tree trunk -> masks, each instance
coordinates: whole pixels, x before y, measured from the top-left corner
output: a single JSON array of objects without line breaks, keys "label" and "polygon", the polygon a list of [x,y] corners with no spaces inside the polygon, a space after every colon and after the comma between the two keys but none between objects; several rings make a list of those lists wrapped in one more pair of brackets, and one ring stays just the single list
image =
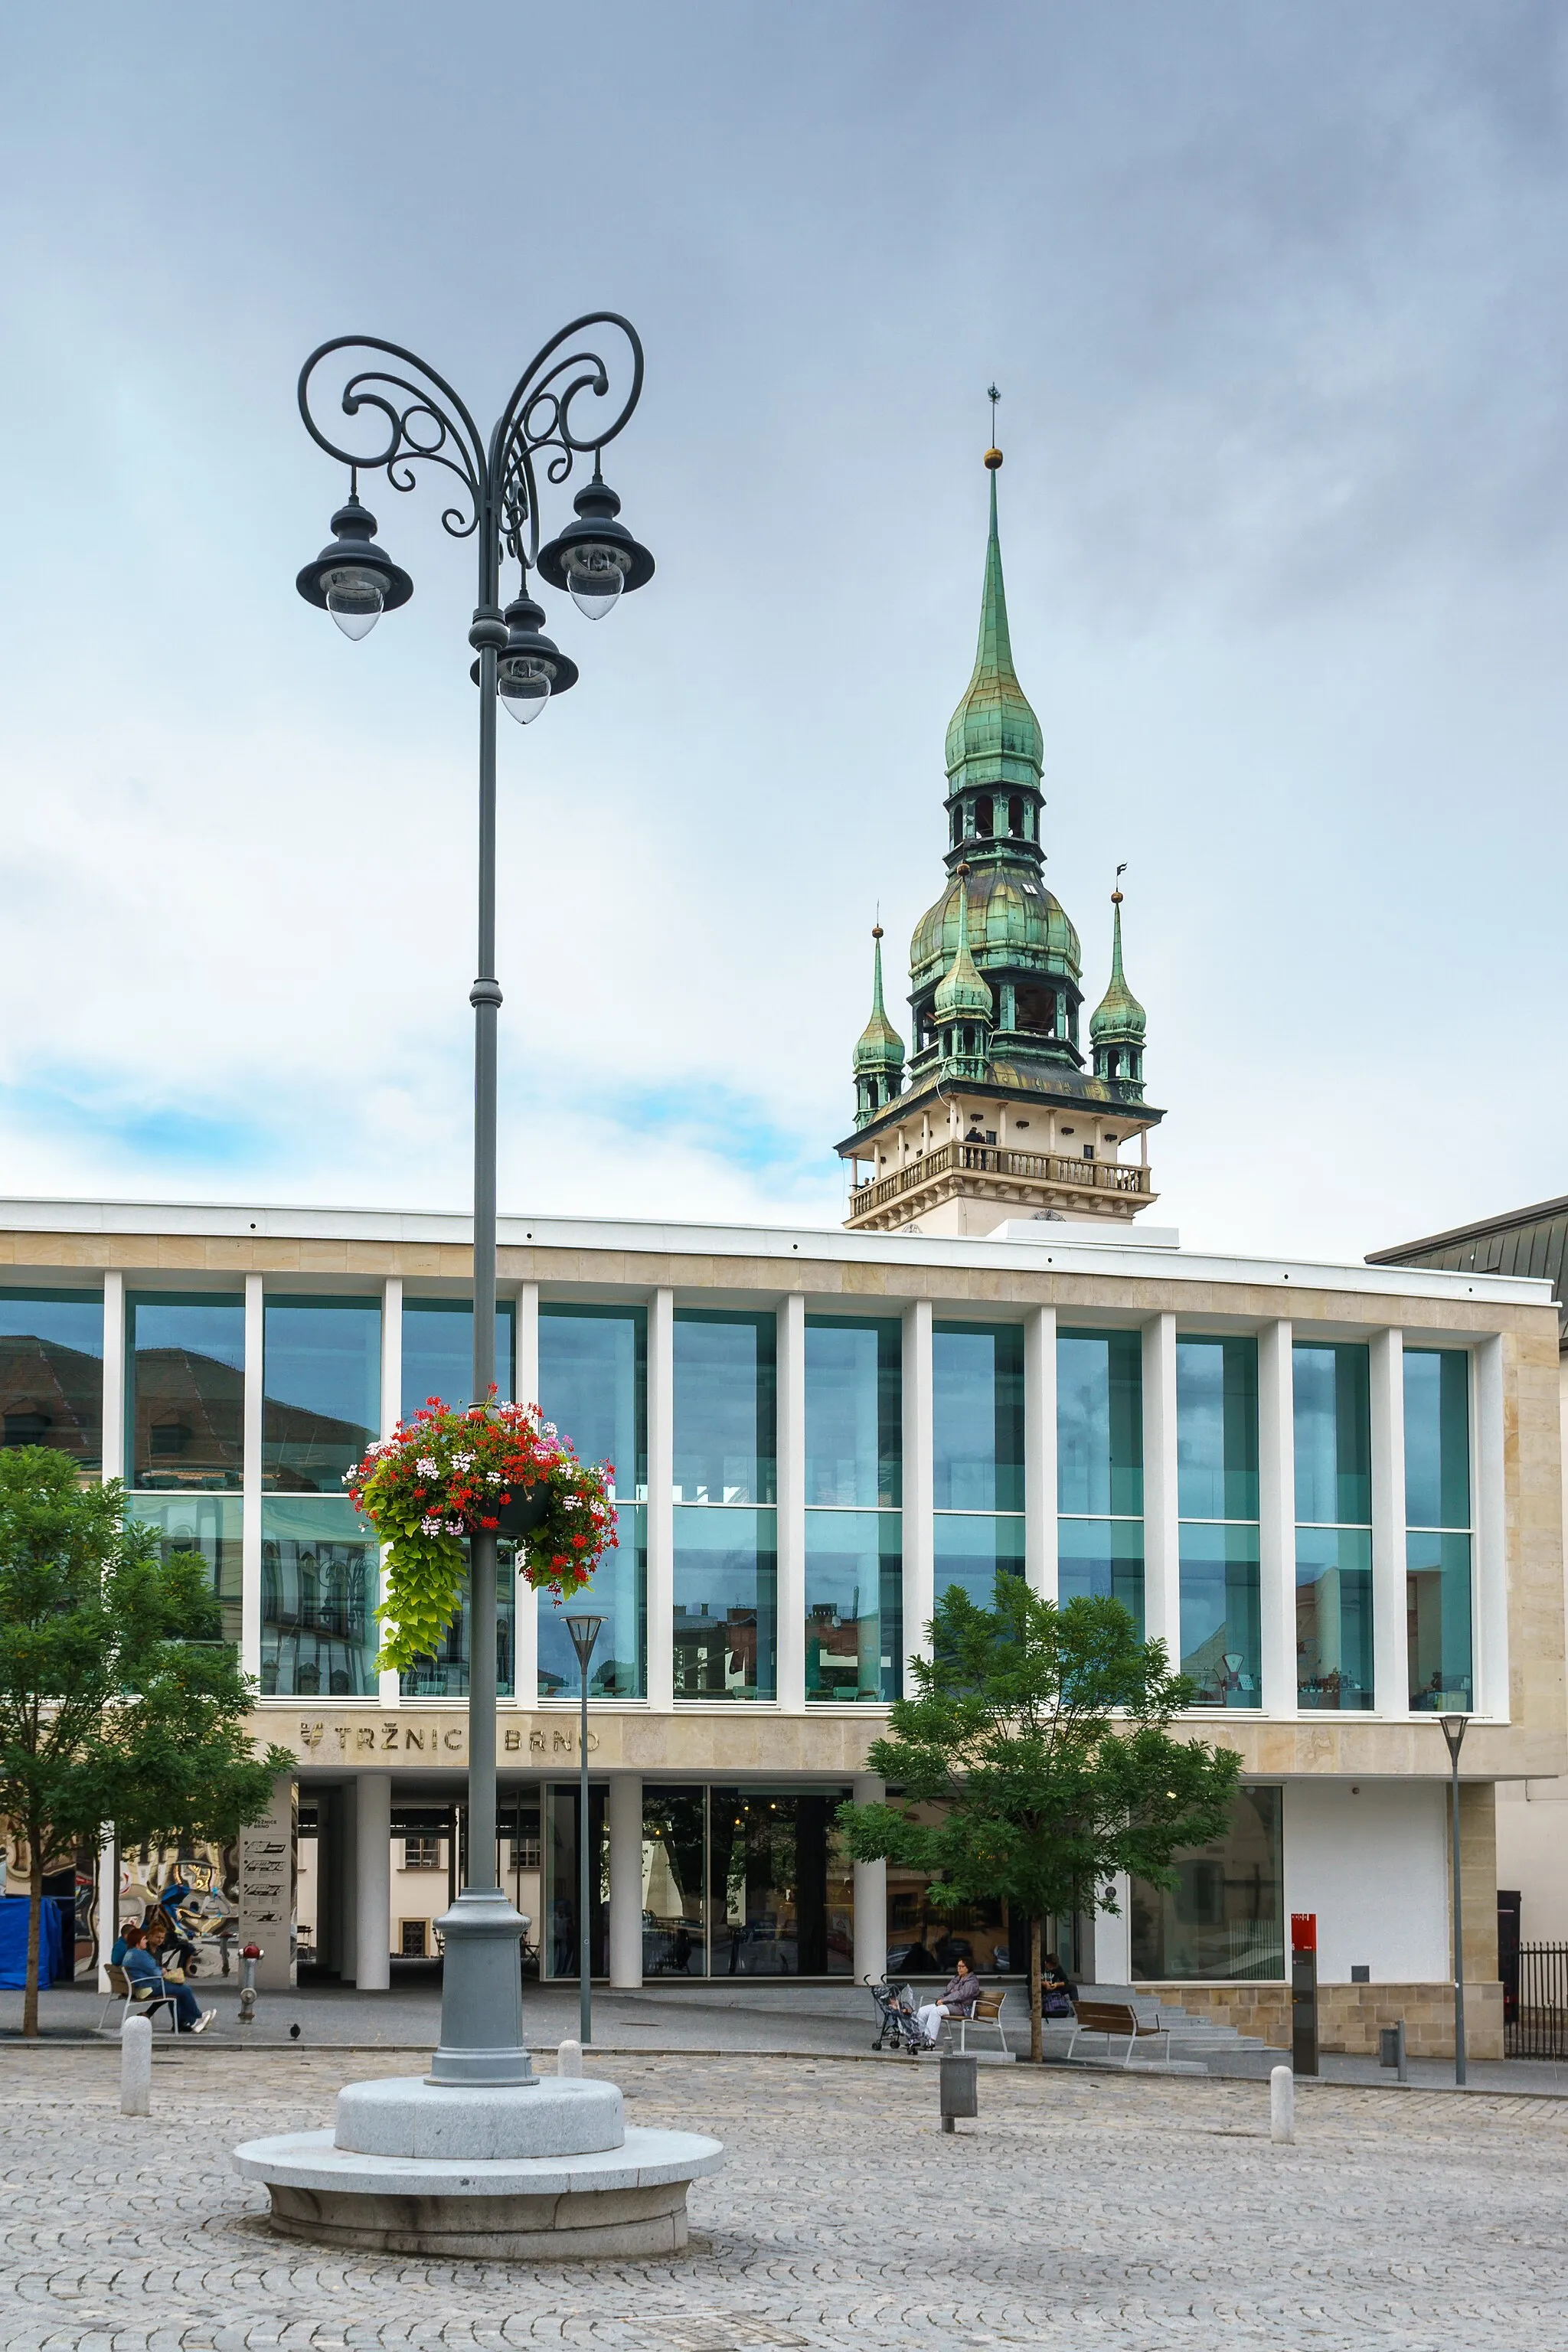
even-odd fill
[{"label": "tree trunk", "polygon": [[1029,1925],[1029,1982],[1030,2063],[1043,2063],[1043,2011],[1042,1970],[1043,1925],[1039,1916],[1031,1917]]},{"label": "tree trunk", "polygon": [[39,2033],[38,2014],[38,1985],[43,1877],[38,1842],[33,1840],[29,1851],[29,1915],[27,1937],[23,2032],[25,2038],[37,2038]]}]

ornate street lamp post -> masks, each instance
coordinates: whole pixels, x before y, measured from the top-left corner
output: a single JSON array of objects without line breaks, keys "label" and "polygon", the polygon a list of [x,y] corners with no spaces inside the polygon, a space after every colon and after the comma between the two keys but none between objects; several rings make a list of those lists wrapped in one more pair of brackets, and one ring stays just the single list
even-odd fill
[{"label": "ornate street lamp post", "polygon": [[[493,1382],[496,1297],[497,1017],[502,995],[495,976],[496,711],[498,701],[524,724],[578,680],[577,666],[543,633],[544,611],[530,593],[530,572],[568,593],[586,618],[601,618],[653,575],[653,558],[618,520],[619,500],[602,478],[601,453],[628,422],[641,394],[644,362],[640,341],[627,320],[607,311],[574,320],[546,343],[523,373],[486,439],[452,386],[410,352],[374,337],[342,337],[323,344],[307,359],[299,381],[300,413],[313,440],[351,472],[348,501],[332,516],[332,541],[298,576],[299,593],[356,640],[412,595],[412,580],[375,541],[376,521],[358,499],[359,476],[384,471],[393,490],[412,491],[422,467],[437,467],[452,478],[441,522],[450,537],[476,539],[479,596],[468,635],[479,693],[478,975],[468,995],[475,1013],[473,1393],[482,1400]],[[533,2080],[522,2033],[519,1939],[524,1924],[497,1882],[496,1659],[497,1536],[481,1532],[470,1538],[470,1664],[468,1863],[463,1887],[441,1923],[445,1938],[441,2038],[431,2066],[432,2082],[502,2086]],[[373,428],[369,451],[341,446],[313,408],[319,369],[336,385],[338,354],[349,354],[338,404],[350,419],[365,413]],[[574,499],[576,519],[541,546],[538,477],[556,486],[591,457],[592,476]],[[501,572],[509,558],[520,566],[519,593],[501,610]],[[627,388],[611,400],[612,365]]]},{"label": "ornate street lamp post", "polygon": [[1459,1787],[1459,1755],[1469,1718],[1462,1713],[1443,1714],[1439,1719],[1451,1760],[1451,1795],[1450,1814],[1455,2040],[1455,2077],[1458,2086],[1468,2082],[1464,1998],[1464,1963],[1462,1932]]}]

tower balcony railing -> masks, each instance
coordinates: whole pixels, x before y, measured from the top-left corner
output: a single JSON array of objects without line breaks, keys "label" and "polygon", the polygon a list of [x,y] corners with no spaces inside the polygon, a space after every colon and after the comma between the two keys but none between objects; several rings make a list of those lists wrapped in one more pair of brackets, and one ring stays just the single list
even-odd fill
[{"label": "tower balcony railing", "polygon": [[854,1189],[850,1196],[850,1213],[858,1216],[931,1184],[946,1174],[963,1172],[1095,1193],[1153,1198],[1152,1171],[1146,1167],[960,1141],[951,1141],[939,1146],[900,1168]]}]

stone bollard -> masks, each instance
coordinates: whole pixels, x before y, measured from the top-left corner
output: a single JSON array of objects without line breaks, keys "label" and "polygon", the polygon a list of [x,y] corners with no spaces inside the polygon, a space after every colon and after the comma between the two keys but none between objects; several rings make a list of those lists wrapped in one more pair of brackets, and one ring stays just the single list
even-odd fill
[{"label": "stone bollard", "polygon": [[557,2075],[563,2078],[579,2078],[583,2076],[583,2046],[575,2038],[563,2041],[558,2049]]},{"label": "stone bollard", "polygon": [[1294,2076],[1291,2067],[1279,2064],[1270,2071],[1270,2140],[1277,2145],[1294,2145]]},{"label": "stone bollard", "polygon": [[129,2116],[149,2116],[151,2110],[152,2022],[147,2016],[127,2016],[121,2027],[121,2113]]}]

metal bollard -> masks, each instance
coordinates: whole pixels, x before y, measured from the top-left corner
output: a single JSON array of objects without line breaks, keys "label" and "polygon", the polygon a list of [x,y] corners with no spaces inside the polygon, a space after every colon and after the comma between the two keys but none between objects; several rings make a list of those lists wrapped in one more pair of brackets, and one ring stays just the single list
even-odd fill
[{"label": "metal bollard", "polygon": [[151,2111],[152,2023],[147,2016],[127,2016],[121,2027],[121,2112],[125,2116],[148,2116]]},{"label": "metal bollard", "polygon": [[1392,2028],[1380,2030],[1380,2064],[1381,2068],[1396,2070],[1396,2078],[1401,2084],[1408,2082],[1405,2022],[1402,2019]]},{"label": "metal bollard", "polygon": [[977,2117],[977,2057],[973,2053],[943,2053],[939,2061],[941,2126],[942,2133],[953,2133],[957,2118]]},{"label": "metal bollard", "polygon": [[570,2038],[562,2042],[558,2048],[557,2076],[563,2078],[580,2078],[584,2074],[582,2043],[576,2038]]},{"label": "metal bollard", "polygon": [[1294,2145],[1294,2075],[1291,2067],[1278,2064],[1270,2072],[1270,2140],[1277,2145]]},{"label": "metal bollard", "polygon": [[262,1948],[250,1942],[242,1948],[241,1985],[239,2000],[239,2021],[242,2026],[253,2023],[257,2000],[256,1966],[264,1954]]}]

